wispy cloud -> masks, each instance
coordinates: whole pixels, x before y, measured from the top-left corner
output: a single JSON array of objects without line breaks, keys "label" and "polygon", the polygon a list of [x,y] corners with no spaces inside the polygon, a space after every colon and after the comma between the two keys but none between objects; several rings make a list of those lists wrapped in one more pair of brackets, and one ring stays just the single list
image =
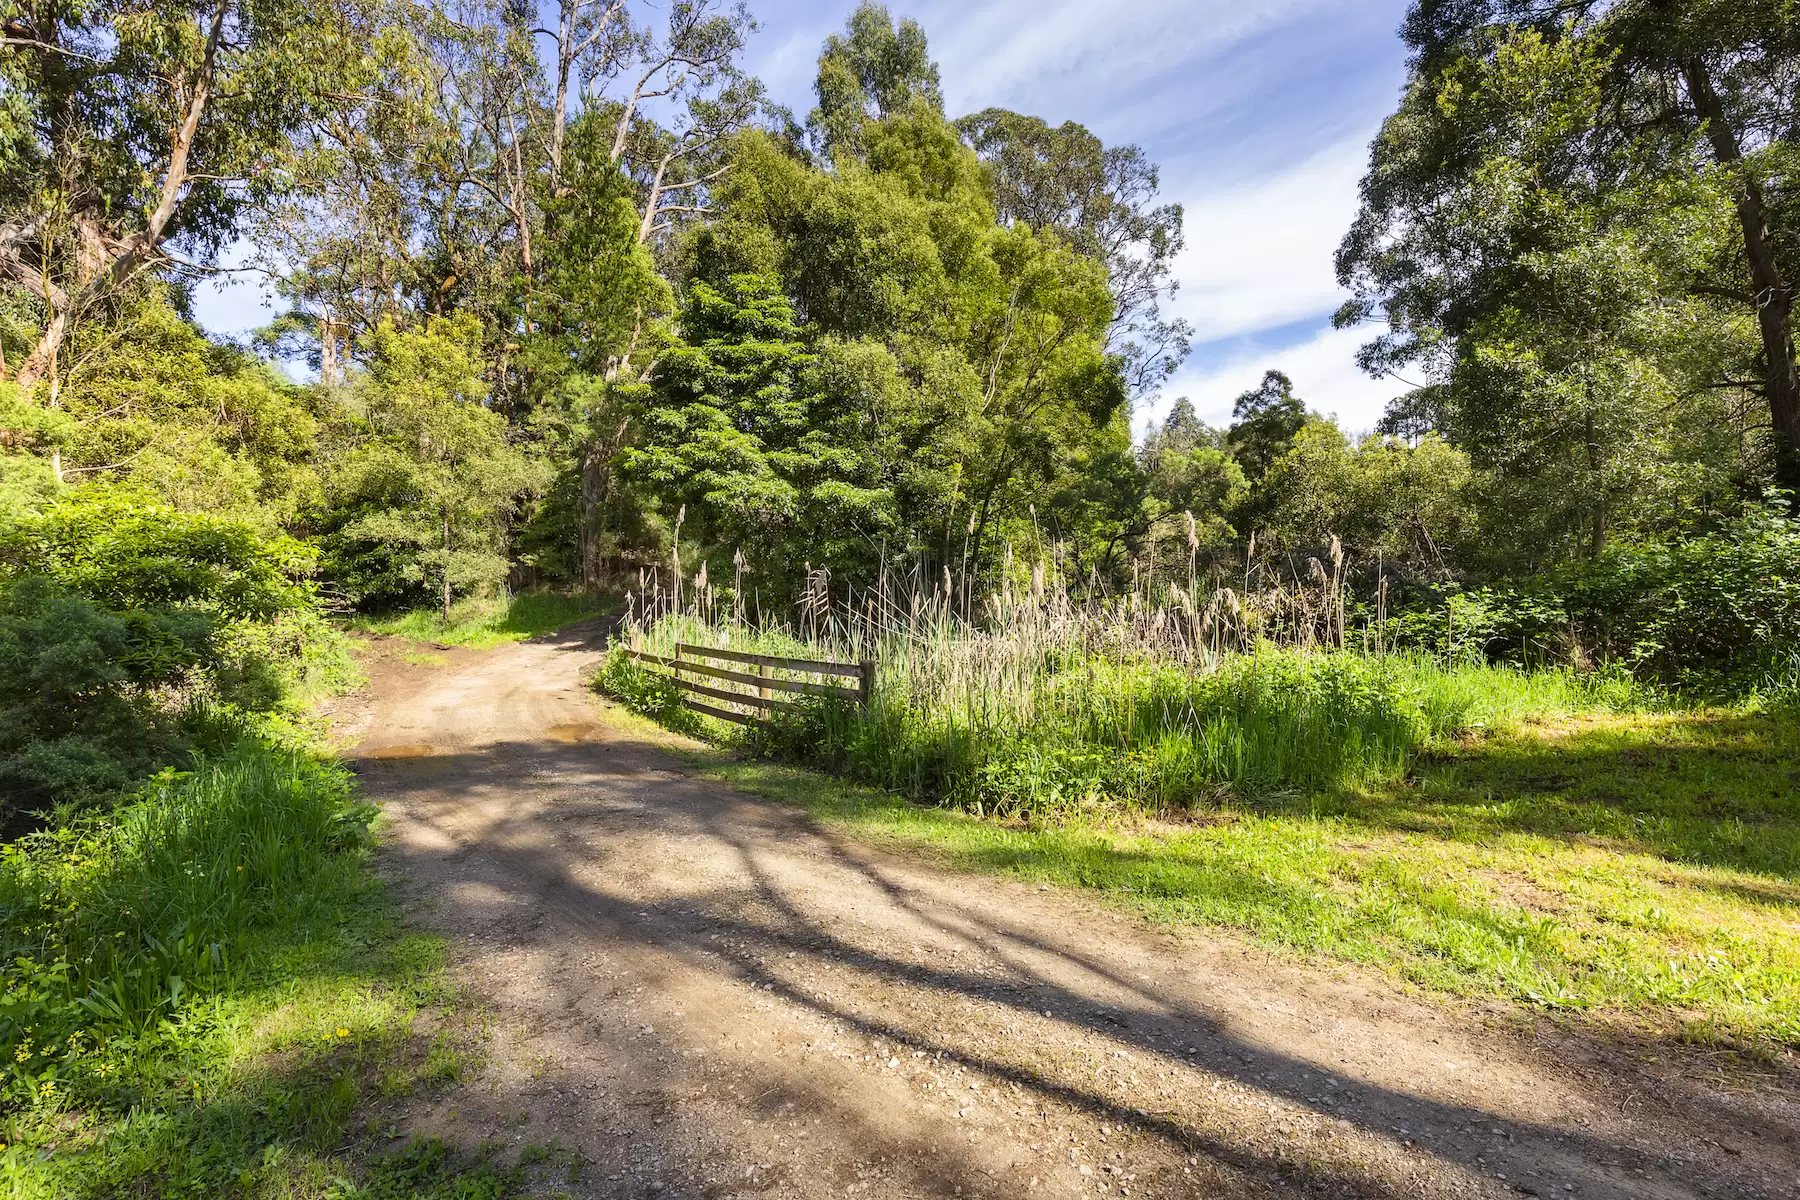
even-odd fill
[{"label": "wispy cloud", "polygon": [[1182,285],[1173,309],[1194,324],[1200,343],[1254,332],[1329,313],[1342,300],[1331,263],[1335,247],[1356,211],[1358,182],[1365,168],[1367,135],[1351,137],[1275,176],[1210,191],[1193,187],[1186,202],[1186,247],[1174,270]]}]

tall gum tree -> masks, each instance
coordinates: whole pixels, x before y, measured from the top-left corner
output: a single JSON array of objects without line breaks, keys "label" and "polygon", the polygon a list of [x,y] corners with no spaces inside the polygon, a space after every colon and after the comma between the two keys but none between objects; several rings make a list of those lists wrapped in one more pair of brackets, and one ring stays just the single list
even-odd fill
[{"label": "tall gum tree", "polygon": [[349,4],[270,0],[234,0],[68,3],[63,0],[26,0],[6,22],[0,41],[0,76],[26,116],[0,137],[0,275],[35,298],[41,313],[39,332],[14,377],[28,391],[47,381],[55,404],[58,359],[74,322],[101,309],[122,290],[153,272],[199,271],[233,233],[240,212],[291,183],[292,134],[317,114],[328,97],[354,89],[367,64],[363,16]]},{"label": "tall gum tree", "polygon": [[[1761,345],[1756,385],[1769,411],[1776,483],[1800,496],[1800,380],[1793,335],[1793,309],[1800,278],[1800,216],[1793,174],[1796,103],[1791,81],[1800,63],[1800,11],[1785,0],[1415,0],[1401,32],[1413,52],[1413,88],[1431,88],[1466,56],[1488,54],[1512,30],[1529,29],[1551,42],[1570,39],[1589,43],[1608,58],[1592,125],[1568,133],[1565,149],[1598,179],[1643,171],[1682,170],[1697,146],[1730,185],[1739,237],[1735,252],[1688,281],[1693,292],[1726,300],[1754,313]],[[1346,324],[1377,314],[1395,290],[1379,263],[1414,210],[1385,209],[1367,184],[1363,214],[1339,255],[1340,276],[1359,294],[1341,316]],[[1371,366],[1392,367],[1399,339],[1365,357]]]}]

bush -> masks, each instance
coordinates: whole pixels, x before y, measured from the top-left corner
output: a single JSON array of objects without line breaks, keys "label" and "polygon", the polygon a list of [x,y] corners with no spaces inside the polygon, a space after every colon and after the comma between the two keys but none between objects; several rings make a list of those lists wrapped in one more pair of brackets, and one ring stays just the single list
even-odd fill
[{"label": "bush", "polygon": [[1755,509],[1717,533],[1674,543],[1619,547],[1589,563],[1522,582],[1472,589],[1398,615],[1389,632],[1398,640],[1438,650],[1527,660],[1552,656],[1579,664],[1616,663],[1646,678],[1705,691],[1756,689],[1786,669],[1792,648],[1800,643],[1800,523],[1774,504]]},{"label": "bush", "polygon": [[210,625],[195,613],[165,612],[112,613],[43,579],[29,578],[0,585],[0,790],[13,810],[59,801],[90,802],[124,788],[170,756],[179,745],[176,716],[161,704],[166,693],[180,685],[206,656]]},{"label": "bush", "polygon": [[60,804],[92,804],[117,793],[159,766],[178,763],[244,714],[271,711],[299,694],[344,682],[350,667],[342,635],[324,625],[301,578],[311,563],[307,551],[289,538],[271,538],[242,523],[170,510],[110,489],[69,492],[39,514],[14,517],[0,529],[0,827],[15,827],[22,812]]},{"label": "bush", "polygon": [[698,716],[683,704],[683,693],[667,674],[646,669],[627,655],[623,647],[614,646],[595,678],[594,686],[603,693],[619,701],[628,708],[678,732],[693,734],[701,732]]}]

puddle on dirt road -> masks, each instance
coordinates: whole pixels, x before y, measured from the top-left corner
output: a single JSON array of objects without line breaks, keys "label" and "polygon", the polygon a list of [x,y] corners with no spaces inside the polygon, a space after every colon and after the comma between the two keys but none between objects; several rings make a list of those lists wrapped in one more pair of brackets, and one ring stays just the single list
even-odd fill
[{"label": "puddle on dirt road", "polygon": [[597,740],[601,733],[601,726],[590,723],[575,723],[551,726],[545,730],[545,735],[555,741],[571,744],[576,744],[588,741]]},{"label": "puddle on dirt road", "polygon": [[376,748],[364,752],[363,757],[374,759],[406,759],[427,757],[435,753],[434,748],[427,744],[402,744]]}]

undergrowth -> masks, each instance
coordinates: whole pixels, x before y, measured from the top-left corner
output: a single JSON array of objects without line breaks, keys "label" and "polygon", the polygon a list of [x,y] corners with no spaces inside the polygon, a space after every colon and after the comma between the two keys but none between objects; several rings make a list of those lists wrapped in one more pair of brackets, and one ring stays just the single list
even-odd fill
[{"label": "undergrowth", "polygon": [[243,1195],[300,1197],[340,1194],[369,1149],[354,1127],[360,1104],[455,1078],[473,1042],[445,1035],[425,1045],[412,1029],[422,1010],[453,1006],[441,980],[439,942],[406,932],[369,865],[373,809],[358,801],[342,768],[304,753],[251,740],[186,772],[165,771],[125,803],[0,847],[0,935],[5,991],[0,1012],[0,1103],[6,1147],[0,1154],[0,1179],[14,1197]]},{"label": "undergrowth", "polygon": [[[806,698],[751,728],[736,727],[691,713],[666,675],[616,651],[601,669],[598,685],[631,708],[682,732],[702,733],[757,755],[814,765],[908,797],[1003,816],[1039,816],[1085,808],[1188,809],[1230,797],[1254,799],[1287,791],[1372,784],[1402,779],[1418,755],[1532,715],[1642,708],[1658,698],[1625,676],[1442,660],[1421,654],[1368,655],[1350,651],[1265,648],[1223,657],[1207,669],[1149,658],[1119,660],[1069,647],[1048,647],[1021,664],[1004,646],[897,646],[881,659],[872,703],[865,709],[831,698]],[[815,658],[829,652],[734,629],[731,646]],[[703,635],[667,618],[644,641],[654,651]]]}]

